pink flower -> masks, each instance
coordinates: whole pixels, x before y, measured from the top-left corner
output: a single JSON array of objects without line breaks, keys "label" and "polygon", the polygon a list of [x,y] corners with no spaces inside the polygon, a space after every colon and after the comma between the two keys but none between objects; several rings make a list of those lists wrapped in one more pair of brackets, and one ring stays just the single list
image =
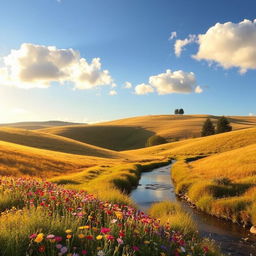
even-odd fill
[{"label": "pink flower", "polygon": [[124,243],[122,239],[121,238],[117,238],[118,245],[119,244],[123,244]]},{"label": "pink flower", "polygon": [[81,251],[82,255],[86,255],[87,253],[87,251],[85,250],[83,250]]},{"label": "pink flower", "polygon": [[101,233],[106,234],[110,232],[110,228],[103,228],[105,227],[101,228]]},{"label": "pink flower", "polygon": [[136,246],[132,246],[132,249],[135,251],[139,251],[139,247]]}]

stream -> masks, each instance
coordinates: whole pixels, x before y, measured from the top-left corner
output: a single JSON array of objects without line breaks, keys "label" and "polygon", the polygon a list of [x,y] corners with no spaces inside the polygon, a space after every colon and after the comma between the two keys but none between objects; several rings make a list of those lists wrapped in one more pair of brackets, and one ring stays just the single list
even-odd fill
[{"label": "stream", "polygon": [[248,229],[246,229],[236,224],[211,216],[189,206],[187,202],[176,197],[173,184],[171,178],[170,170],[171,168],[171,163],[170,165],[154,169],[149,172],[142,172],[139,184],[136,189],[133,190],[130,195],[132,199],[136,202],[140,210],[145,211],[154,203],[167,200],[176,202],[179,201],[185,211],[189,212],[197,225],[199,233],[202,237],[207,237],[215,240],[221,250],[225,255],[244,256],[256,256],[256,236],[251,234]]}]

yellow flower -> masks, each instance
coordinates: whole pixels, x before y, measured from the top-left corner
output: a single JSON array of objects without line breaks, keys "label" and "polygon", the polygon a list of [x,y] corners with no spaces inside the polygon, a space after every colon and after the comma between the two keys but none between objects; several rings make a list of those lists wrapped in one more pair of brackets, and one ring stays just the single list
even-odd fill
[{"label": "yellow flower", "polygon": [[96,238],[98,240],[100,240],[104,237],[102,235],[98,235]]},{"label": "yellow flower", "polygon": [[91,228],[94,230],[92,231],[96,231],[95,232],[99,229],[95,227]]},{"label": "yellow flower", "polygon": [[77,236],[81,239],[82,239],[86,236],[84,234],[80,234]]},{"label": "yellow flower", "polygon": [[72,233],[72,230],[70,229],[68,229],[65,231],[67,234]]},{"label": "yellow flower", "polygon": [[103,250],[102,249],[101,247],[97,247],[98,252],[99,250]]},{"label": "yellow flower", "polygon": [[144,243],[145,244],[150,244],[150,241],[145,240]]},{"label": "yellow flower", "polygon": [[117,211],[116,213],[115,211],[115,214],[118,219],[122,219],[123,218],[123,214],[122,213]]},{"label": "yellow flower", "polygon": [[87,225],[85,226],[81,226],[77,229],[81,230],[88,229],[91,227]]},{"label": "yellow flower", "polygon": [[73,236],[69,234],[65,237],[67,237],[67,239],[69,239]]},{"label": "yellow flower", "polygon": [[35,239],[34,241],[37,243],[43,242],[42,241],[44,237],[44,234],[43,233],[39,233]]}]

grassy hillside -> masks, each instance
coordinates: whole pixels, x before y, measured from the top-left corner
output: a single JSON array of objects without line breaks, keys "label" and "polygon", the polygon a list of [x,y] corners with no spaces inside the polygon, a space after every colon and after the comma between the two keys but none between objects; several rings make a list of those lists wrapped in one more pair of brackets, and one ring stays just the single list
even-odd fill
[{"label": "grassy hillside", "polygon": [[20,122],[14,123],[0,124],[0,126],[4,126],[16,128],[19,128],[33,130],[46,128],[51,127],[62,126],[71,125],[80,124],[78,123],[67,122],[61,121],[37,121],[39,122],[33,121],[35,122]]},{"label": "grassy hillside", "polygon": [[150,155],[175,156],[198,156],[209,155],[217,153],[225,152],[231,150],[239,148],[256,143],[256,128],[249,128],[251,129],[246,129],[219,134],[211,136],[203,137],[192,139],[185,140],[177,142],[169,143],[151,147],[142,149],[128,151],[124,151],[124,153],[139,155]]},{"label": "grassy hillside", "polygon": [[39,131],[62,136],[93,145],[100,147],[119,151],[129,149],[139,148],[144,147],[146,142],[147,138],[154,134],[153,132],[140,128],[140,127],[107,125],[83,125],[79,126],[74,126],[56,127],[45,129]]},{"label": "grassy hillside", "polygon": [[[123,119],[109,122],[102,123],[95,125],[82,125],[59,127],[54,127],[41,130],[48,133],[49,133],[63,136],[101,147],[116,150],[125,150],[136,149],[144,147],[147,138],[155,134],[165,137],[168,141],[175,141],[175,140],[191,138],[200,136],[201,127],[203,123],[208,116],[206,115],[186,115],[182,116],[172,115],[153,115],[151,116],[146,116]],[[234,130],[254,127],[256,124],[256,117],[228,117]],[[214,116],[210,116],[214,123],[219,117]]]},{"label": "grassy hillside", "polygon": [[93,166],[102,165],[112,165],[119,164],[123,161],[119,159],[111,159],[94,157],[70,154],[47,150],[40,149],[19,145],[12,143],[0,141],[0,175],[11,175],[16,176],[27,175],[41,177],[49,177],[76,172],[80,172],[86,168]]},{"label": "grassy hillside", "polygon": [[110,158],[119,158],[123,157],[120,153],[105,149],[101,148],[63,137],[58,136],[56,135],[48,134],[36,131],[32,131],[21,129],[16,128],[2,127],[0,130],[0,140],[14,143],[27,146],[32,147],[63,152],[73,154],[85,155],[92,156]]}]

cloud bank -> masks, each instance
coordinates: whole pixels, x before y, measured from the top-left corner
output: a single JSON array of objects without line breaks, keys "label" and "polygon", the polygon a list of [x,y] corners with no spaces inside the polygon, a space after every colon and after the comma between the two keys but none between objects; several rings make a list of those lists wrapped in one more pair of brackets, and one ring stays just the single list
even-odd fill
[{"label": "cloud bank", "polygon": [[155,91],[160,95],[170,94],[175,93],[181,93],[185,94],[192,93],[200,93],[203,91],[201,87],[197,84],[195,75],[192,71],[188,73],[181,70],[176,71],[172,72],[171,70],[166,70],[166,72],[153,76],[149,77],[149,79],[148,84],[140,84],[135,87],[135,94],[139,95],[151,93]]},{"label": "cloud bank", "polygon": [[108,70],[102,70],[100,58],[93,58],[90,64],[86,59],[80,57],[79,52],[72,49],[59,49],[54,46],[34,45],[36,44],[23,43],[18,50],[11,50],[10,54],[3,58],[4,63],[4,67],[0,68],[0,83],[3,84],[24,88],[46,88],[51,86],[53,82],[58,82],[62,84],[68,82],[70,82],[76,89],[90,89],[98,86],[114,84]]}]

